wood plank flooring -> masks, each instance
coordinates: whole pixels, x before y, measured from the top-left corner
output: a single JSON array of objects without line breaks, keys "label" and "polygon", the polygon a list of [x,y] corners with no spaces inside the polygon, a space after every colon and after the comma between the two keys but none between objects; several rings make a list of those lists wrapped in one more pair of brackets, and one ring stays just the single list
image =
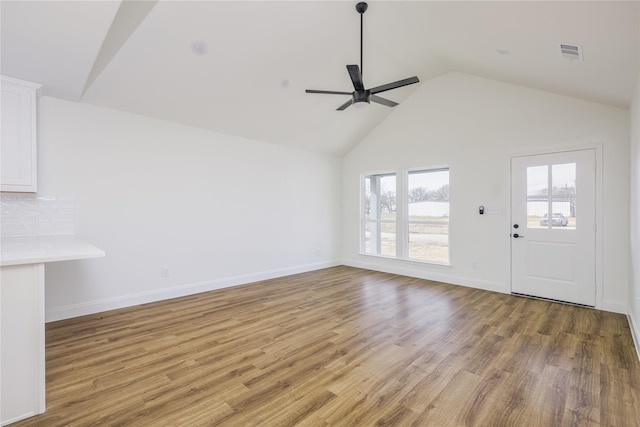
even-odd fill
[{"label": "wood plank flooring", "polygon": [[624,315],[346,267],[337,267],[323,270],[47,324],[47,413],[12,425],[17,426],[294,426],[620,426],[640,426],[640,365]]}]

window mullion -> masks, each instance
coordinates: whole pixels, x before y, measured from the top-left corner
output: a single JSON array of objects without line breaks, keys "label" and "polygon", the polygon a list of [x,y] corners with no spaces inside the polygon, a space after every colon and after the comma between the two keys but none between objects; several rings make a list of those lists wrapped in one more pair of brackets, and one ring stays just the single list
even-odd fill
[{"label": "window mullion", "polygon": [[381,229],[380,216],[381,212],[380,199],[380,176],[376,176],[371,178],[371,220],[373,220],[371,224],[370,242],[373,253],[380,255],[381,253]]},{"label": "window mullion", "polygon": [[407,192],[408,172],[404,171],[397,180],[397,186],[398,210],[396,218],[397,222],[396,225],[397,245],[396,249],[397,257],[403,259],[408,259],[408,227],[407,223],[408,219],[408,212],[407,205],[408,201]]}]

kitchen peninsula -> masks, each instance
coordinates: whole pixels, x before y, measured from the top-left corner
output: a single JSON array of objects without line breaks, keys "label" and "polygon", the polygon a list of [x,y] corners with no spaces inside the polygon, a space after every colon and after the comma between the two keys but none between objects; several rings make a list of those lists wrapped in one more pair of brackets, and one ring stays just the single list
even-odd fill
[{"label": "kitchen peninsula", "polygon": [[101,257],[105,255],[104,251],[89,243],[71,236],[5,237],[0,242],[0,310],[1,321],[0,356],[1,373],[0,408],[0,425],[5,425],[44,412],[46,408],[45,401],[45,309],[44,305],[45,279],[45,263]]}]

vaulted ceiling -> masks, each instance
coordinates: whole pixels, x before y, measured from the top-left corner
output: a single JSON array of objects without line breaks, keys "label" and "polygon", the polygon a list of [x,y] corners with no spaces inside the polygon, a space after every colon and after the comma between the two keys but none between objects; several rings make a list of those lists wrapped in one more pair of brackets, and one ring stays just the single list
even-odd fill
[{"label": "vaulted ceiling", "polygon": [[[102,106],[273,143],[288,145],[338,156],[345,154],[394,109],[375,104],[366,109],[335,110],[348,96],[305,94],[305,88],[353,91],[345,65],[359,63],[359,18],[354,1],[20,1],[1,1],[1,74],[43,84],[44,95]],[[638,76],[640,57],[640,1],[494,1],[370,1],[364,20],[364,81],[367,88],[417,75],[422,83],[384,93],[386,98],[400,102],[430,79],[453,70],[628,109]],[[584,60],[572,61],[561,58],[559,43],[581,45]]]}]

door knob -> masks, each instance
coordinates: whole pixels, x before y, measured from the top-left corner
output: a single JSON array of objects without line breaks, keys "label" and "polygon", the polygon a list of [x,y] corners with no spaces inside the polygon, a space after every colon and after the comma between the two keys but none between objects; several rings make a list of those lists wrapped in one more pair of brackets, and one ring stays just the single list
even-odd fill
[{"label": "door knob", "polygon": [[524,236],[517,234],[519,233],[514,233],[513,236],[515,238],[524,238]]}]

